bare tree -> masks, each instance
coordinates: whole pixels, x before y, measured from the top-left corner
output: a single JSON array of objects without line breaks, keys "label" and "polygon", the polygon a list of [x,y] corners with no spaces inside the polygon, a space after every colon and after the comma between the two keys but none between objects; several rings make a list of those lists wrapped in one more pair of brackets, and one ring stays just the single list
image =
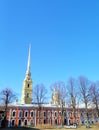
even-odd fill
[{"label": "bare tree", "polygon": [[92,102],[95,106],[95,108],[99,119],[99,83],[98,82],[96,83],[92,83],[90,87],[90,94]]},{"label": "bare tree", "polygon": [[67,91],[66,90],[66,86],[64,82],[60,81],[55,83],[51,86],[51,90],[55,89],[53,88],[56,87],[56,89],[59,95],[59,96],[58,100],[60,101],[58,101],[60,106],[61,106],[61,116],[60,114],[61,118],[61,125],[63,125],[63,112],[66,101]]},{"label": "bare tree", "polygon": [[38,84],[34,87],[33,96],[33,101],[38,104],[39,118],[39,124],[43,123],[41,121],[41,119],[43,115],[42,116],[42,112],[41,107],[42,109],[41,105],[46,102],[47,98],[47,90],[44,85],[45,84]]},{"label": "bare tree", "polygon": [[[5,114],[5,117],[4,117],[4,124],[6,122],[6,114],[7,114],[8,104],[11,103],[16,99],[16,94],[11,89],[8,88],[5,88],[5,89],[1,90],[1,92],[0,92],[0,101],[1,101],[1,104],[3,107],[4,108],[4,111],[5,113],[4,114]],[[4,125],[5,125],[5,124]]]},{"label": "bare tree", "polygon": [[82,76],[80,76],[78,80],[79,80],[79,84],[81,96],[81,99],[85,106],[86,116],[86,120],[88,125],[89,118],[89,115],[88,108],[90,104],[90,100],[89,87],[90,83],[88,79],[86,77]]},{"label": "bare tree", "polygon": [[44,85],[45,84],[37,84],[34,88],[33,95],[34,101],[39,104],[44,103],[45,103],[46,100],[47,90]]},{"label": "bare tree", "polygon": [[77,85],[75,79],[71,77],[68,82],[68,92],[70,99],[70,105],[73,109],[73,112],[74,122],[72,123],[77,124],[76,117],[76,110],[77,100],[77,96],[78,92],[77,89]]},{"label": "bare tree", "polygon": [[60,82],[55,82],[52,86],[51,84],[51,89],[53,92],[54,88],[55,87],[59,95],[59,104],[61,104],[65,105],[66,101],[67,91],[66,90],[66,86],[64,82],[62,81],[58,81]]}]

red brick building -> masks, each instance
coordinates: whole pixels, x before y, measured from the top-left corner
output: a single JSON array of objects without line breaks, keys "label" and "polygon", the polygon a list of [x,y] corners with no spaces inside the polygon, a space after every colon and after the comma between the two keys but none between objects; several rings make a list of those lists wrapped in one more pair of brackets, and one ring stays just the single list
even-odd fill
[{"label": "red brick building", "polygon": [[[23,83],[22,94],[21,102],[19,105],[18,102],[16,104],[10,105],[8,107],[6,119],[7,121],[7,125],[8,127],[13,126],[25,126],[27,125],[36,126],[40,124],[58,125],[69,125],[74,123],[74,120],[76,120],[76,123],[79,124],[84,124],[86,121],[86,113],[84,108],[77,108],[76,111],[76,119],[74,119],[74,116],[73,109],[67,106],[64,106],[62,110],[59,100],[59,96],[58,93],[54,87],[54,91],[52,95],[52,104],[32,104],[32,81],[30,69],[30,47],[29,49],[28,63],[27,68],[26,75]],[[98,122],[99,120],[97,116],[95,109],[89,109],[89,122],[91,123]],[[4,114],[2,111],[0,114],[0,127],[2,123],[2,122],[4,118]]]},{"label": "red brick building", "polygon": [[[7,113],[7,125],[8,127],[13,126],[36,126],[40,124],[58,125],[64,124],[62,125],[68,125],[73,124],[74,120],[73,112],[72,108],[70,108],[64,107],[63,110],[62,110],[60,106],[49,104],[43,104],[40,106],[36,105],[38,104],[21,105],[15,104],[17,105],[13,105],[9,106]],[[84,124],[86,121],[86,116],[85,109],[80,108],[76,110],[76,122],[79,124]],[[97,115],[94,109],[89,109],[89,122],[92,123],[98,122],[99,118],[98,120]],[[60,115],[62,115],[61,113],[63,112],[63,116]],[[1,120],[2,121],[3,119],[3,115]]]}]

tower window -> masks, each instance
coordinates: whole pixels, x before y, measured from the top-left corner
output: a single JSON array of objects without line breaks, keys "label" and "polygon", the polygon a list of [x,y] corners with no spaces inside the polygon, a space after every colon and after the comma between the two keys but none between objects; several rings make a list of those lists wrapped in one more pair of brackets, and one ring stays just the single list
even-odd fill
[{"label": "tower window", "polygon": [[28,89],[30,85],[28,83]]},{"label": "tower window", "polygon": [[29,93],[27,93],[27,99],[29,97]]},{"label": "tower window", "polygon": [[29,98],[29,93],[26,93],[25,96],[27,98]]}]

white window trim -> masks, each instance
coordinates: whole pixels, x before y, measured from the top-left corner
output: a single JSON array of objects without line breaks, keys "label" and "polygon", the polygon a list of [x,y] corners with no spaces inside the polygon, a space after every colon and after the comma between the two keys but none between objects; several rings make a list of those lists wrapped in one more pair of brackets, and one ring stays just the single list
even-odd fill
[{"label": "white window trim", "polygon": [[25,125],[25,120],[27,120],[27,126],[28,124],[28,119],[24,119],[24,127]]},{"label": "white window trim", "polygon": [[[12,119],[11,122],[11,126],[15,126],[15,119]],[[12,125],[12,121],[14,121],[14,125]]]},{"label": "white window trim", "polygon": [[[28,114],[28,110],[25,110],[24,113],[24,117],[27,118],[28,118],[29,112]],[[25,116],[25,115],[27,111],[27,116]]]},{"label": "white window trim", "polygon": [[21,120],[21,125],[19,126],[22,126],[22,119],[19,119],[18,122],[18,126],[19,124],[19,120]]},{"label": "white window trim", "polygon": [[[13,110],[12,113],[12,117],[15,118],[16,116],[16,110]],[[15,112],[15,116],[13,116],[13,112]]]},{"label": "white window trim", "polygon": [[[45,117],[47,116],[46,111],[43,111],[44,118]],[[44,115],[44,113],[45,113],[45,114]]]},{"label": "white window trim", "polygon": [[[30,117],[33,118],[35,117],[34,113],[35,114],[34,110],[31,110],[30,113]],[[31,113],[33,112],[33,116],[31,116]]]}]

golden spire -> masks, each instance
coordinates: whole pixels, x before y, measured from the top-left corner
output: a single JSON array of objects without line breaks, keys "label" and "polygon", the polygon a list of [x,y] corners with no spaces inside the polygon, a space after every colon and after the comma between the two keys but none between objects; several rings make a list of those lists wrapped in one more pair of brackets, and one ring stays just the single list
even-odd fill
[{"label": "golden spire", "polygon": [[21,103],[24,104],[31,104],[32,102],[32,81],[30,69],[30,57],[31,49],[31,45],[30,43],[29,48],[28,58],[27,67],[26,74],[23,84],[22,94]]},{"label": "golden spire", "polygon": [[26,74],[29,76],[31,76],[30,67],[30,59],[31,47],[31,43],[29,46],[29,51],[28,58],[27,69]]}]

